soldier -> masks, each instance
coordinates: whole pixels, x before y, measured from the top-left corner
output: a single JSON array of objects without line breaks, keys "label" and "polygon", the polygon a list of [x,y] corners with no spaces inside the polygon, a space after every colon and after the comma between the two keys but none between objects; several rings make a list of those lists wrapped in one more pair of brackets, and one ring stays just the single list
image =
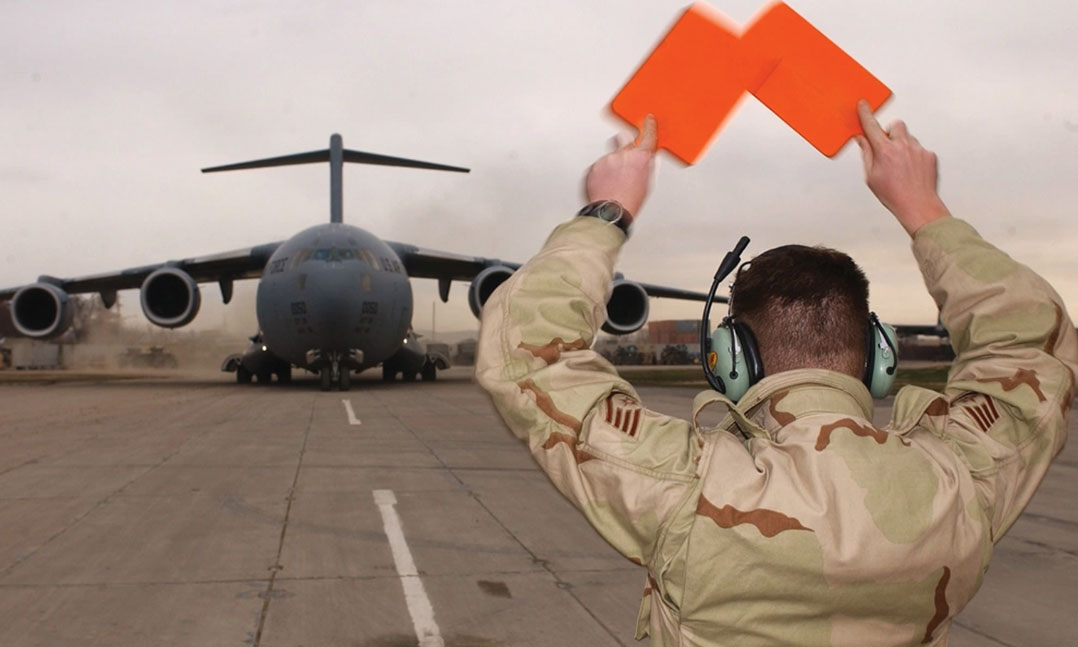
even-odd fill
[{"label": "soldier", "polygon": [[[755,331],[766,374],[735,403],[715,391],[697,395],[691,420],[673,418],[645,409],[635,390],[590,348],[602,320],[616,256],[647,194],[656,142],[656,123],[648,117],[639,144],[628,144],[594,163],[585,180],[588,200],[620,202],[622,217],[611,225],[610,206],[591,206],[553,231],[542,251],[501,286],[484,307],[476,375],[512,432],[526,442],[541,467],[611,545],[649,572],[637,625],[637,638],[650,634],[652,645],[946,645],[951,620],[977,591],[995,543],[1025,507],[1065,439],[1065,419],[1078,366],[1078,338],[1061,300],[1044,280],[982,239],[969,224],[952,217],[937,194],[937,160],[898,122],[885,132],[863,102],[857,106],[865,136],[859,138],[868,186],[911,236],[913,252],[958,354],[943,393],[907,386],[896,396],[892,421],[883,429],[872,426],[872,399],[861,379],[866,355],[867,283],[846,255],[817,248],[780,248],[759,256],[734,280],[732,313]],[[718,403],[725,416],[716,427],[699,423],[701,411]],[[804,295],[780,287],[796,280],[807,287]]]}]

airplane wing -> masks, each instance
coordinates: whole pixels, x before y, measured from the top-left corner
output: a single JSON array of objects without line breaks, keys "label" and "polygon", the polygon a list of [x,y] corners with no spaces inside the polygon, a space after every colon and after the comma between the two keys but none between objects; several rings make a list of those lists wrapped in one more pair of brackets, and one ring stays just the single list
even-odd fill
[{"label": "airplane wing", "polygon": [[918,335],[925,336],[933,336],[941,338],[945,338],[949,337],[949,331],[940,322],[935,325],[895,325],[894,327],[898,336],[914,336]]},{"label": "airplane wing", "polygon": [[[109,293],[125,289],[137,289],[152,272],[163,267],[172,267],[183,270],[199,283],[257,278],[273,253],[283,240],[251,247],[209,255],[165,262],[75,278],[40,277],[39,281],[53,284],[70,294],[91,293]],[[421,248],[410,244],[386,241],[401,259],[410,278],[469,281],[488,267],[503,267],[516,271],[522,264],[494,259]],[[707,294],[674,288],[641,283],[648,296],[703,301]],[[0,289],[0,302],[9,301],[22,286]],[[716,301],[725,302],[725,297],[717,297]]]},{"label": "airplane wing", "polygon": [[421,248],[413,245],[389,241],[384,241],[397,253],[404,265],[409,277],[464,281],[472,279],[487,267],[506,267],[516,271],[522,264],[505,262],[498,259],[490,259]]},{"label": "airplane wing", "polygon": [[[448,283],[453,280],[470,281],[485,269],[493,267],[502,267],[514,270],[521,268],[521,263],[507,262],[497,259],[469,256],[422,248],[412,245],[395,242],[386,241],[401,259],[409,276],[415,278],[423,278],[438,279],[443,289],[443,302],[448,295]],[[650,297],[669,298],[704,302],[708,295],[704,293],[644,283],[638,283]],[[721,303],[727,303],[727,296],[716,296],[715,301]],[[619,273],[616,278],[624,278]]]},{"label": "airplane wing", "polygon": [[[643,283],[640,283],[640,285],[650,297],[679,299],[704,302],[707,298],[707,294],[699,292],[685,290]],[[713,298],[715,303],[728,303],[728,297],[717,295]]]},{"label": "airplane wing", "polygon": [[[515,271],[522,264],[505,262],[500,260],[469,256],[417,247],[418,246],[386,241],[403,261],[409,277],[439,279],[443,302],[447,299],[449,282],[453,280],[468,281],[473,279],[482,271],[491,267],[504,267]],[[706,293],[644,283],[637,283],[649,296],[703,302],[707,297]],[[899,336],[918,335],[946,338],[950,335],[941,322],[934,325],[894,325]],[[714,301],[718,303],[728,303],[728,296],[715,295]],[[623,278],[619,272],[615,278]]]},{"label": "airplane wing", "polygon": [[[114,302],[116,290],[139,288],[148,275],[163,267],[173,267],[184,271],[197,282],[228,281],[252,278],[257,278],[273,253],[282,242],[278,241],[257,246],[204,256],[172,261],[81,277],[64,279],[47,276],[39,277],[39,282],[50,283],[70,294],[99,292],[108,305]],[[10,300],[22,286],[0,289],[0,302]]]},{"label": "airplane wing", "polygon": [[[223,303],[231,302],[234,281],[259,277],[281,242],[274,242],[247,248],[74,278],[39,277],[35,283],[0,290],[0,306],[5,306],[25,287],[26,320],[14,327],[23,335],[46,338],[62,334],[70,324],[74,311],[67,306],[67,294],[98,293],[106,307],[113,307],[119,290],[140,288],[144,314],[155,325],[171,328],[187,325],[198,312],[199,299],[196,283],[219,282]],[[447,302],[452,281],[469,281],[468,302],[474,314],[479,315],[483,303],[492,291],[522,265],[501,260],[426,249],[412,245],[385,241],[399,256],[409,277],[437,279],[440,298]],[[706,294],[681,289],[629,281],[620,275],[606,306],[608,315],[604,330],[618,335],[637,330],[647,321],[649,296],[704,301]],[[1,324],[14,316],[0,317]],[[716,301],[725,302],[724,296]]]}]

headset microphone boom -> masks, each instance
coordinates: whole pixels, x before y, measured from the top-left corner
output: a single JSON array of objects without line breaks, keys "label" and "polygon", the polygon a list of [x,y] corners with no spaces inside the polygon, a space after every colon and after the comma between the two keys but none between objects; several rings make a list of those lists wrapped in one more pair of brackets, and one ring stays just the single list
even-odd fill
[{"label": "headset microphone boom", "polygon": [[[700,329],[701,363],[703,367],[706,380],[713,389],[725,394],[727,390],[726,386],[722,379],[711,371],[711,339],[708,326],[710,310],[713,302],[715,293],[719,285],[740,263],[741,255],[751,240],[746,236],[742,236],[732,250],[726,254],[717,269],[705,303]],[[737,378],[736,367],[736,359],[732,358],[734,362],[734,373],[728,377]],[[730,352],[734,352],[733,346]]]}]

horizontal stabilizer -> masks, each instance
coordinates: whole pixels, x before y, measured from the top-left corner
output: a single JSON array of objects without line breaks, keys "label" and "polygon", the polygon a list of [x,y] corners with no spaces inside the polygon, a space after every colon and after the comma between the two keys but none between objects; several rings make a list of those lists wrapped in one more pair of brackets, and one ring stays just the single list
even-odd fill
[{"label": "horizontal stabilizer", "polygon": [[324,150],[314,151],[245,162],[200,169],[204,173],[259,168],[316,163],[329,161],[329,148]]},{"label": "horizontal stabilizer", "polygon": [[344,149],[344,161],[348,162],[366,164],[417,168],[469,173],[471,169],[408,159]]},{"label": "horizontal stabilizer", "polygon": [[[330,161],[330,149],[320,150],[212,167],[202,169],[203,173],[294,165],[317,163]],[[343,161],[363,164],[428,169],[468,173],[470,169],[359,151],[343,149]]]},{"label": "horizontal stabilizer", "polygon": [[343,223],[343,166],[345,162],[374,165],[390,166],[470,173],[468,168],[458,167],[346,149],[343,148],[343,139],[338,133],[330,136],[330,146],[326,149],[206,168],[202,169],[202,173],[327,162],[330,166],[330,223]]}]

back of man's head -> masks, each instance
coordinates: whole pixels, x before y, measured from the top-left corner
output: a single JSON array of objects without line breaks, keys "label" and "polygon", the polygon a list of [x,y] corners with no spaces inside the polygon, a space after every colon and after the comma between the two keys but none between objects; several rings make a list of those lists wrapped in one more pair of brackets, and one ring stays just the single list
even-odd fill
[{"label": "back of man's head", "polygon": [[828,248],[788,245],[766,251],[741,268],[736,277],[731,296],[731,311],[736,321],[749,325],[757,341],[765,373],[769,375],[800,368],[822,368],[842,372],[858,378],[863,376],[866,331],[869,324],[868,282],[863,272],[848,255]]}]

